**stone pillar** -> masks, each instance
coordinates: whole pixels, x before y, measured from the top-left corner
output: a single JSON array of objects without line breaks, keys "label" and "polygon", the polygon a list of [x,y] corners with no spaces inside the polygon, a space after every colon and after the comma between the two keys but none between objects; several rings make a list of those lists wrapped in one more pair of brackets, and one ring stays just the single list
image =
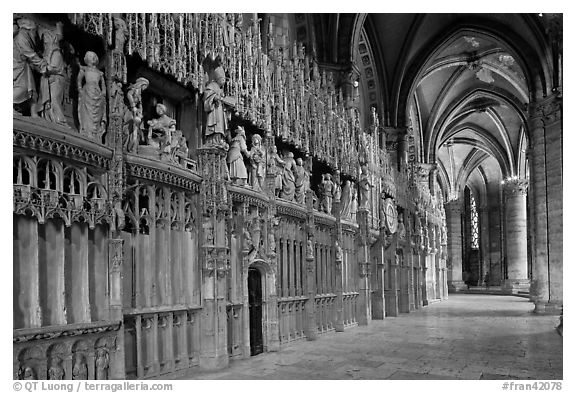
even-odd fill
[{"label": "stone pillar", "polygon": [[487,285],[485,281],[486,275],[488,272],[488,277],[490,280],[490,272],[491,264],[489,238],[490,240],[489,219],[489,210],[487,206],[483,205],[477,209],[479,218],[479,247],[481,260],[481,264],[482,268],[479,285]]},{"label": "stone pillar", "polygon": [[406,267],[406,271],[408,283],[408,310],[412,311],[416,309],[416,301],[414,275],[414,262],[411,247],[405,248]]},{"label": "stone pillar", "polygon": [[335,289],[336,299],[335,301],[336,313],[335,330],[338,332],[344,332],[344,321],[343,298],[342,266],[343,260],[343,253],[340,241],[338,243],[335,247]]},{"label": "stone pillar", "polygon": [[562,98],[554,94],[545,99],[531,104],[530,109],[530,192],[530,203],[532,234],[532,246],[534,251],[532,257],[532,271],[531,298],[535,305],[534,312],[559,312],[563,302],[563,191],[562,183],[563,179],[562,166],[563,159],[562,148],[563,143],[562,136]]},{"label": "stone pillar", "polygon": [[313,190],[307,190],[305,200],[308,213],[308,218],[306,226],[306,230],[308,235],[306,246],[306,283],[305,288],[308,299],[304,305],[306,318],[304,333],[309,341],[315,340],[317,337],[316,310],[315,304],[316,288],[316,268],[315,263],[313,237],[315,230],[313,207]]},{"label": "stone pillar", "polygon": [[335,330],[338,332],[344,332],[344,321],[343,298],[343,286],[342,265],[343,261],[342,238],[342,230],[340,214],[341,207],[340,200],[334,200],[333,207],[333,211],[335,212],[336,220],[336,235],[334,247],[335,262],[335,286],[334,291],[336,295],[335,303],[336,313]]},{"label": "stone pillar", "polygon": [[449,292],[457,292],[465,289],[466,287],[462,279],[462,233],[461,220],[462,206],[461,201],[457,200],[445,204],[446,217],[447,235],[448,288]]},{"label": "stone pillar", "polygon": [[357,219],[360,229],[360,246],[358,251],[359,277],[359,297],[357,305],[357,320],[359,325],[367,325],[371,319],[371,311],[370,284],[369,280],[371,275],[370,268],[370,263],[369,224],[369,209],[359,209],[357,215]]},{"label": "stone pillar", "polygon": [[204,180],[201,187],[202,230],[201,243],[202,272],[203,308],[201,313],[202,323],[200,358],[200,368],[205,369],[219,369],[228,366],[226,297],[227,291],[226,276],[230,268],[228,240],[226,234],[226,219],[229,213],[228,195],[225,183],[226,170],[225,165],[226,151],[218,147],[203,147],[198,150],[199,164]]},{"label": "stone pillar", "polygon": [[117,239],[109,239],[109,269],[108,267],[109,274],[109,315],[112,320],[123,320],[122,303],[122,275],[123,253],[123,239]]},{"label": "stone pillar", "polygon": [[421,302],[422,306],[426,306],[430,303],[428,302],[427,283],[427,274],[426,257],[426,253],[421,250],[419,254],[420,268],[420,275],[419,280],[420,278],[421,298]]},{"label": "stone pillar", "polygon": [[305,304],[305,312],[306,316],[305,333],[307,340],[311,341],[317,339],[317,330],[315,310],[315,298],[316,292],[314,251],[313,246],[312,239],[309,237],[307,241],[306,256],[306,268],[307,274],[306,276],[307,280],[306,287],[308,299]]},{"label": "stone pillar", "polygon": [[505,213],[506,241],[506,252],[508,276],[504,283],[504,291],[511,293],[516,293],[520,290],[527,290],[529,286],[528,272],[527,221],[526,198],[528,186],[528,181],[525,179],[513,179],[504,184]]}]

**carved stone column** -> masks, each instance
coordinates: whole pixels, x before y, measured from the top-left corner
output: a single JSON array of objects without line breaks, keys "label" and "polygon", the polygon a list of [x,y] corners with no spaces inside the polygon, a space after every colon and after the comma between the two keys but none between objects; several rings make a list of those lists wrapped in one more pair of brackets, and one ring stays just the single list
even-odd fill
[{"label": "carved stone column", "polygon": [[531,298],[535,305],[534,312],[559,312],[563,302],[563,156],[563,128],[562,124],[563,102],[562,98],[556,95],[552,95],[545,99],[531,104],[530,109],[530,155],[529,159],[530,167],[530,202],[532,247],[533,251],[532,260],[532,269]]},{"label": "carved stone column", "polygon": [[527,222],[526,198],[528,187],[528,181],[525,179],[515,179],[508,181],[504,184],[505,208],[506,244],[507,268],[508,275],[504,285],[504,291],[512,293],[516,293],[520,290],[527,290],[529,286],[528,273]]},{"label": "carved stone column", "polygon": [[268,294],[267,305],[268,314],[267,327],[267,334],[268,340],[267,351],[272,352],[279,351],[280,347],[278,313],[276,283],[278,260],[277,261],[276,242],[277,235],[276,230],[280,220],[276,216],[276,209],[273,195],[274,191],[272,185],[271,194],[269,192],[270,201],[267,213],[266,228],[267,233],[266,240],[267,257],[271,270],[267,279],[268,288],[266,290]]},{"label": "carved stone column", "polygon": [[204,369],[219,369],[228,366],[226,297],[227,291],[226,276],[230,268],[230,250],[228,245],[227,228],[227,219],[229,212],[228,196],[225,184],[226,173],[225,160],[227,151],[218,147],[203,147],[198,150],[199,164],[203,179],[200,195],[201,199],[202,219],[201,253],[203,277],[202,288],[203,292],[202,326],[200,356],[200,367]]},{"label": "carved stone column", "polygon": [[481,270],[480,281],[479,285],[485,285],[487,284],[484,282],[487,272],[490,279],[491,273],[490,271],[491,267],[490,248],[489,241],[490,236],[489,229],[489,210],[487,206],[483,205],[477,209],[479,221],[478,225],[479,235],[479,245],[481,258]]},{"label": "carved stone column", "polygon": [[342,240],[342,227],[340,214],[341,206],[340,200],[335,200],[333,204],[333,211],[335,212],[336,222],[336,229],[334,242],[335,258],[334,262],[335,266],[335,286],[334,291],[336,295],[335,303],[336,313],[335,330],[338,332],[343,332],[344,330],[343,291],[343,286],[342,265],[343,261]]},{"label": "carved stone column", "polygon": [[445,204],[447,235],[447,254],[448,288],[449,292],[456,292],[464,290],[466,286],[462,279],[462,220],[461,216],[462,212],[462,205],[460,201],[456,200]]},{"label": "carved stone column", "polygon": [[365,209],[359,209],[357,215],[357,219],[360,229],[360,247],[358,251],[359,275],[359,295],[357,313],[358,325],[367,325],[371,319],[370,278],[370,255],[369,232],[369,210]]},{"label": "carved stone column", "polygon": [[311,341],[317,339],[316,310],[315,304],[316,288],[316,270],[314,254],[313,234],[315,230],[313,208],[313,190],[306,190],[306,203],[308,214],[308,218],[306,228],[308,235],[305,257],[306,261],[306,287],[305,285],[306,294],[308,298],[305,304],[306,323],[305,324],[305,333],[307,340]]}]

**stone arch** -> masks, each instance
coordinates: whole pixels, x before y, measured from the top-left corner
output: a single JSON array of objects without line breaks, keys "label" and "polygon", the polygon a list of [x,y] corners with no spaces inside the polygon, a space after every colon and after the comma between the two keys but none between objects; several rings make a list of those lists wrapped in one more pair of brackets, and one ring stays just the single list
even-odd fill
[{"label": "stone arch", "polygon": [[527,78],[530,99],[534,100],[541,96],[545,96],[551,85],[549,72],[541,58],[534,48],[522,37],[507,27],[493,21],[489,21],[482,18],[475,17],[470,22],[457,24],[450,30],[441,33],[432,39],[423,48],[401,72],[402,77],[395,93],[397,100],[394,105],[396,110],[394,114],[398,125],[403,125],[408,117],[409,102],[418,83],[426,70],[426,66],[432,58],[456,37],[465,34],[473,34],[483,36],[502,43],[518,61]]},{"label": "stone arch", "polygon": [[484,89],[474,88],[463,92],[460,96],[453,100],[450,104],[437,119],[433,127],[425,141],[421,141],[425,144],[423,151],[426,162],[435,162],[436,158],[436,149],[440,141],[443,137],[444,128],[448,121],[463,108],[468,104],[480,97],[486,97],[494,100],[497,102],[506,104],[513,108],[525,127],[527,123],[526,115],[520,103],[512,96],[506,92],[499,89],[494,89],[491,91]]}]

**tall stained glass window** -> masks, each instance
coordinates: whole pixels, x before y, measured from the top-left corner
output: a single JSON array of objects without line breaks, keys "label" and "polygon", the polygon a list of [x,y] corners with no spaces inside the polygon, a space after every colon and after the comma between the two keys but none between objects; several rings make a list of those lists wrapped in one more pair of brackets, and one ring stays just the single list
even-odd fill
[{"label": "tall stained glass window", "polygon": [[470,213],[471,235],[471,249],[479,249],[479,242],[478,219],[478,214],[474,197],[472,193],[470,193]]}]

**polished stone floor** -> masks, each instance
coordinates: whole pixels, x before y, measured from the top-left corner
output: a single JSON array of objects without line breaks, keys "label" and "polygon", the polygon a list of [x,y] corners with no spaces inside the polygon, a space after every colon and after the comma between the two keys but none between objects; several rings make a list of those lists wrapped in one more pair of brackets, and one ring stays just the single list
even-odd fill
[{"label": "polished stone floor", "polygon": [[233,361],[227,369],[214,372],[195,372],[184,379],[399,379],[404,380],[427,379],[534,379],[541,380],[562,379],[562,339],[554,328],[558,321],[558,316],[538,316],[531,313],[533,306],[527,299],[510,296],[460,294],[450,296],[449,300],[432,304],[420,310],[384,320],[372,321],[370,325],[352,328],[342,333],[330,333],[322,335],[315,341],[298,341],[282,346],[280,352],[263,354],[246,359]]}]

